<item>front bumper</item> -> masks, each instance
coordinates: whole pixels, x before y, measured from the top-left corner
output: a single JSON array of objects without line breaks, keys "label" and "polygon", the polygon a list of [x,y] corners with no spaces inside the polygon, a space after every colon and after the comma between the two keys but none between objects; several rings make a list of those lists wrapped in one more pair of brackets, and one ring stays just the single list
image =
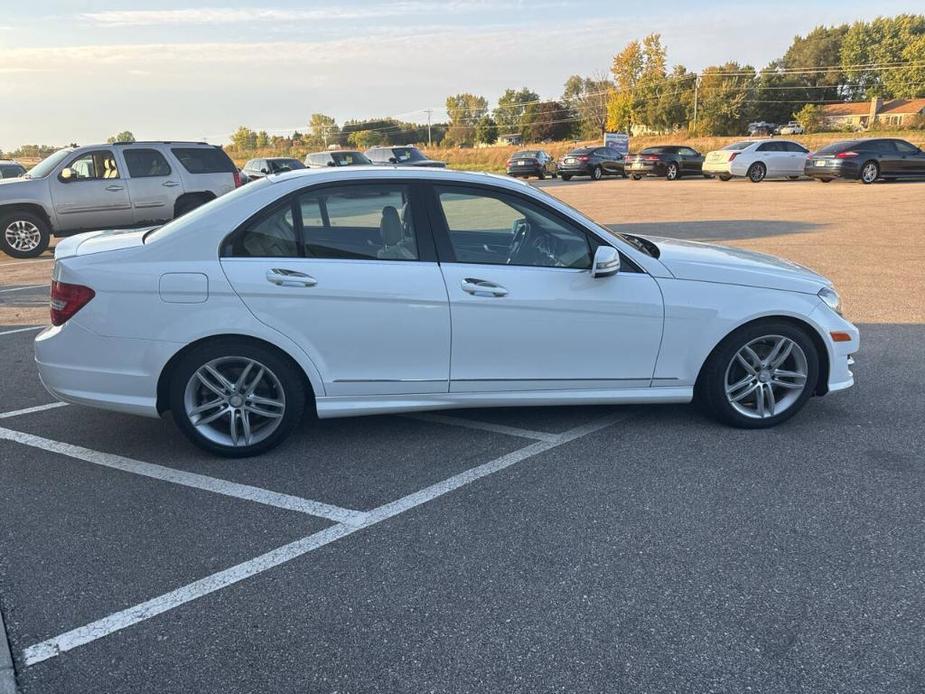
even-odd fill
[{"label": "front bumper", "polygon": [[[844,390],[853,386],[855,381],[851,367],[854,363],[854,356],[859,350],[860,344],[859,340],[860,336],[858,328],[848,321],[834,312],[820,300],[820,304],[810,315],[811,322],[815,323],[820,332],[826,347],[829,365],[829,377],[823,388],[818,389],[820,393],[833,392]],[[833,333],[847,335],[851,339],[844,341],[835,341]]]},{"label": "front bumper", "polygon": [[182,345],[164,341],[141,340],[100,336],[78,325],[73,320],[61,326],[47,328],[37,336],[34,343],[35,359],[42,384],[53,397],[66,402],[144,416],[157,417],[157,384],[164,365]]}]

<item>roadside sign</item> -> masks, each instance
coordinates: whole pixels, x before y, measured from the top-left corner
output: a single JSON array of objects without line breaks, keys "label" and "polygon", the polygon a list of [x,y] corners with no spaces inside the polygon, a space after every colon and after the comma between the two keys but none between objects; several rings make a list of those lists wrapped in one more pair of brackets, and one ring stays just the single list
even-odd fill
[{"label": "roadside sign", "polygon": [[625,156],[629,151],[629,135],[625,133],[604,133],[604,144],[605,146],[614,148]]}]

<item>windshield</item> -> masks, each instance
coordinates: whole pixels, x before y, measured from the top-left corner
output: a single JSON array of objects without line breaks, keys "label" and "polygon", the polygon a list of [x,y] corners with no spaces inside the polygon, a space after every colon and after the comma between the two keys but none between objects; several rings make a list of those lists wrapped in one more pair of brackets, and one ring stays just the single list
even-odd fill
[{"label": "windshield", "polygon": [[817,154],[834,154],[851,148],[852,147],[857,145],[857,141],[841,141],[822,148],[817,151]]},{"label": "windshield", "polygon": [[371,160],[363,154],[359,152],[332,152],[331,156],[336,166],[367,165],[372,164]]},{"label": "windshield", "polygon": [[277,171],[296,170],[306,168],[300,161],[293,159],[282,159],[273,161],[274,166]]},{"label": "windshield", "polygon": [[539,156],[539,151],[522,151],[515,153],[512,157],[512,159],[529,158],[535,158]]},{"label": "windshield", "polygon": [[392,148],[392,156],[399,162],[424,160],[425,158],[420,151],[413,147],[406,147],[402,148]]},{"label": "windshield", "polygon": [[726,150],[740,151],[745,149],[754,143],[751,141],[742,141],[727,145],[721,149]]},{"label": "windshield", "polygon": [[54,153],[43,160],[31,169],[26,175],[27,178],[43,178],[51,173],[70,153],[74,151],[72,148],[65,148]]},{"label": "windshield", "polygon": [[145,244],[155,242],[175,233],[181,231],[201,218],[237,201],[241,197],[258,191],[265,187],[273,184],[269,177],[263,177],[252,183],[239,187],[232,191],[210,201],[175,219],[164,225],[151,230],[144,235],[143,240]]}]

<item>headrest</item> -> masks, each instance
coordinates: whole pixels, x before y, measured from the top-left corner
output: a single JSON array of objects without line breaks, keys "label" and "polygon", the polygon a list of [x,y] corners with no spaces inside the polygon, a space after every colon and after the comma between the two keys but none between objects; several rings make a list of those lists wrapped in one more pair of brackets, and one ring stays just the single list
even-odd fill
[{"label": "headrest", "polygon": [[385,206],[382,211],[382,217],[380,225],[380,230],[384,246],[392,246],[402,241],[403,237],[403,229],[398,212],[394,206]]}]

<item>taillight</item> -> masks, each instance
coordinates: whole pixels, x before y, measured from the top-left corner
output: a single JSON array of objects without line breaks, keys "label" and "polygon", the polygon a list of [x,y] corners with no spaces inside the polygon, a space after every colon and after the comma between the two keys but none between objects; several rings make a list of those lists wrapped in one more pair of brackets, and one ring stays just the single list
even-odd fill
[{"label": "taillight", "polygon": [[642,158],[648,161],[659,161],[659,157],[656,155],[647,155]]},{"label": "taillight", "polygon": [[52,324],[56,326],[61,325],[71,318],[95,296],[94,290],[86,286],[53,281],[51,287],[50,310]]},{"label": "taillight", "polygon": [[242,184],[240,173],[238,170],[234,170],[233,175],[234,187],[236,188],[241,186]]},{"label": "taillight", "polygon": [[835,155],[835,158],[839,159],[843,159],[852,158],[858,156],[858,153],[854,151],[844,151],[846,152],[841,152]]},{"label": "taillight", "polygon": [[738,156],[739,152],[733,152],[729,155],[728,160],[730,162],[736,158]]},{"label": "taillight", "polygon": [[579,155],[578,160],[581,161],[585,162],[589,160],[589,157],[587,156],[580,156]]}]

